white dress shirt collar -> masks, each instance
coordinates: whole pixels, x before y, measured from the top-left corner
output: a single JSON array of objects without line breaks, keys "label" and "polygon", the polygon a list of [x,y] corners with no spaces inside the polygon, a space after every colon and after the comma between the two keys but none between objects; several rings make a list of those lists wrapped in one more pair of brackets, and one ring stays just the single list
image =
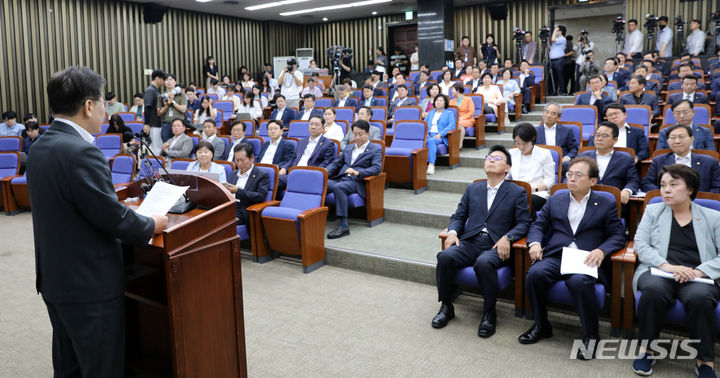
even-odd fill
[{"label": "white dress shirt collar", "polygon": [[56,116],[55,120],[63,122],[70,126],[87,142],[92,144],[94,140],[94,138],[88,131],[77,124],[67,119],[63,118],[57,118]]}]

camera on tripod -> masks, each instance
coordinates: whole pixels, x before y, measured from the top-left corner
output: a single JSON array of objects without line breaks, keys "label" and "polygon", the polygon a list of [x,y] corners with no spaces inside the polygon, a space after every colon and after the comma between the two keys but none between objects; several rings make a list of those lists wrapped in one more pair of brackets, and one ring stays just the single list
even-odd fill
[{"label": "camera on tripod", "polygon": [[624,33],[625,26],[626,22],[622,17],[623,16],[619,16],[614,20],[613,25],[613,27],[612,32],[617,34],[618,33]]},{"label": "camera on tripod", "polygon": [[550,36],[551,29],[546,26],[542,26],[540,29],[539,38],[545,43]]},{"label": "camera on tripod", "polygon": [[353,50],[349,48],[346,48],[342,46],[333,46],[327,49],[327,54],[328,58],[331,62],[333,67],[339,69],[341,61],[347,59],[352,59],[353,55]]},{"label": "camera on tripod", "polygon": [[720,23],[720,10],[718,10],[711,14],[711,22]]},{"label": "camera on tripod", "polygon": [[520,27],[515,27],[514,30],[513,35],[513,39],[517,42],[521,42],[524,38],[524,36],[526,32],[519,28]]}]

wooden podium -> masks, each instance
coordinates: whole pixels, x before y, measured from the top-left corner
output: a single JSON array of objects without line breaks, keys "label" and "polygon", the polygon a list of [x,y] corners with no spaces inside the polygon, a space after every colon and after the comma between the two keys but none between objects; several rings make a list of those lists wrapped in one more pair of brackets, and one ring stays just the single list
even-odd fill
[{"label": "wooden podium", "polygon": [[[125,293],[126,305],[126,371],[144,376],[163,377],[247,377],[242,295],[240,243],[236,233],[235,198],[219,184],[200,176],[173,174],[173,178],[178,185],[190,187],[185,194],[199,207],[183,215],[169,214],[169,227],[161,234],[155,236],[150,244],[142,247],[123,245],[128,283]],[[116,190],[120,202],[135,197],[143,197],[139,181]],[[136,208],[141,201],[127,203],[132,208]]]}]

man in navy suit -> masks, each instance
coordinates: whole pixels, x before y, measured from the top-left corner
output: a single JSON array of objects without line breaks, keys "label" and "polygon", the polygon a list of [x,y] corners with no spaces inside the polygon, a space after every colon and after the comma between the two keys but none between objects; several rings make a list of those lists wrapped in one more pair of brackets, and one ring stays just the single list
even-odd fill
[{"label": "man in navy suit", "polygon": [[631,93],[622,95],[619,102],[625,105],[649,105],[654,116],[660,115],[660,110],[658,104],[658,97],[652,93],[644,93],[645,89],[646,79],[640,75],[635,75],[629,80],[627,85]]},{"label": "man in navy suit", "polygon": [[616,58],[611,57],[606,59],[604,65],[604,73],[607,77],[607,81],[615,81],[617,85],[616,88],[623,88],[627,79],[626,74],[624,70],[618,70],[618,62]]},{"label": "man in navy suit", "polygon": [[295,109],[288,108],[286,105],[286,99],[284,95],[276,95],[276,101],[277,109],[273,110],[270,116],[270,120],[278,120],[282,121],[282,126],[288,126],[290,122],[295,119],[296,113]]},{"label": "man in navy suit", "polygon": [[333,193],[336,201],[336,214],[339,219],[339,225],[326,236],[330,239],[340,238],[350,234],[347,217],[348,213],[348,195],[356,193],[365,198],[365,186],[363,178],[378,175],[382,170],[382,148],[377,144],[370,142],[369,123],[362,120],[353,123],[352,128],[356,143],[350,145],[327,167],[328,175],[328,193]]},{"label": "man in navy suit", "polygon": [[315,96],[311,94],[306,94],[303,98],[303,103],[304,107],[303,110],[298,113],[295,120],[309,120],[310,116],[314,115],[318,115],[322,116],[322,110],[314,108],[315,100]]},{"label": "man in navy suit", "polygon": [[423,88],[427,87],[430,83],[428,82],[429,78],[429,76],[428,71],[424,70],[421,70],[418,76],[417,82],[413,82],[414,92],[417,96],[419,96],[421,92],[422,88]]},{"label": "man in navy suit", "polygon": [[[535,83],[535,76],[534,72],[530,69],[530,65],[527,60],[523,60],[520,65],[520,73],[518,77],[520,82],[521,91],[523,100],[523,113],[528,113],[531,102],[531,88]],[[473,91],[474,94],[474,88]]]},{"label": "man in navy suit", "polygon": [[280,166],[279,174],[278,193],[282,192],[286,188],[287,182],[287,172],[291,166],[311,166],[324,168],[331,164],[337,155],[335,143],[323,136],[323,119],[319,116],[312,116],[308,122],[308,128],[310,136],[300,139],[291,159],[285,164]]},{"label": "man in navy suit", "polygon": [[634,91],[629,87],[630,79],[637,76],[641,76],[644,80],[642,84],[644,90],[649,91],[653,91],[658,97],[660,93],[660,89],[657,83],[653,81],[649,81],[648,76],[653,77],[647,74],[647,70],[644,66],[640,65],[636,67],[634,72],[631,78],[626,81],[626,85],[620,90],[625,91],[629,90]]},{"label": "man in navy suit", "polygon": [[368,107],[377,106],[381,106],[380,102],[374,95],[374,88],[370,85],[365,85],[362,90],[363,96],[358,105],[358,112],[361,107],[367,106]]},{"label": "man in navy suit", "polygon": [[596,161],[599,169],[599,177],[598,184],[612,186],[618,188],[621,192],[621,204],[627,204],[631,195],[639,189],[640,184],[640,180],[638,172],[635,166],[635,161],[629,156],[621,152],[615,151],[614,148],[618,140],[619,128],[614,122],[605,121],[599,124],[594,135],[596,150],[584,152],[580,155],[585,155],[590,157]]},{"label": "man in navy suit", "polygon": [[657,176],[663,166],[674,164],[683,164],[696,170],[699,174],[701,179],[700,184],[699,191],[707,192],[720,193],[720,166],[717,160],[709,156],[698,154],[693,154],[690,147],[693,143],[694,135],[693,131],[690,127],[681,125],[676,125],[667,129],[668,140],[672,151],[666,154],[657,156],[653,159],[650,167],[646,175],[641,182],[642,190],[646,192],[657,189]]},{"label": "man in navy suit", "polygon": [[263,170],[254,166],[254,149],[251,143],[239,143],[233,149],[234,161],[238,169],[231,172],[226,183],[222,183],[236,198],[236,211],[237,225],[247,225],[249,220],[247,209],[251,205],[264,202],[266,198],[269,187],[269,175]]},{"label": "man in navy suit", "polygon": [[684,99],[689,101],[695,104],[709,104],[709,100],[705,94],[696,92],[698,79],[695,75],[691,75],[685,76],[682,80],[682,93],[674,93],[669,96],[667,100],[667,105],[672,105]]},{"label": "man in navy suit", "polygon": [[292,143],[282,138],[282,126],[278,123],[280,121],[272,120],[267,123],[268,132],[270,139],[262,145],[258,160],[263,164],[274,164],[279,167],[284,165],[291,161],[294,152],[294,148]]},{"label": "man in navy suit", "polygon": [[407,97],[408,95],[408,89],[404,85],[400,85],[397,90],[398,95],[396,99],[390,103],[388,110],[388,124],[392,124],[394,120],[394,113],[397,108],[401,106],[410,106],[417,105],[415,99]]},{"label": "man in navy suit", "polygon": [[475,93],[476,89],[480,86],[483,85],[481,77],[481,71],[479,67],[473,67],[472,72],[472,79],[465,82],[465,85],[472,86],[471,93]]},{"label": "man in navy suit", "polygon": [[589,81],[591,92],[583,93],[576,98],[576,105],[588,105],[595,106],[597,110],[597,120],[601,120],[605,115],[605,107],[611,102],[611,98],[606,94],[602,92],[603,84],[602,78],[597,74],[590,77]]},{"label": "man in navy suit", "polygon": [[[692,149],[702,149],[714,151],[715,149],[713,136],[709,128],[697,125],[693,123],[694,111],[694,107],[693,103],[687,100],[681,100],[672,105],[672,111],[677,125],[687,126],[691,128],[694,140],[690,147]],[[667,139],[669,127],[661,130],[658,134],[657,149],[665,149],[670,148]]]},{"label": "man in navy suit", "polygon": [[[606,108],[606,116],[609,121],[619,126],[619,132],[615,147],[625,147],[632,148],[635,152],[635,164],[650,157],[648,141],[643,130],[627,124],[626,119],[627,115],[625,106],[619,103],[611,103]],[[588,142],[588,146],[594,146],[594,135],[591,135]]]},{"label": "man in navy suit", "polygon": [[352,107],[357,110],[358,106],[357,100],[349,97],[349,90],[347,86],[342,84],[335,86],[337,93],[337,100],[333,103],[333,107]]},{"label": "man in navy suit", "polygon": [[496,270],[508,263],[512,243],[526,235],[531,220],[528,207],[526,189],[504,180],[512,165],[510,153],[502,146],[496,145],[491,148],[483,167],[488,180],[471,184],[466,189],[455,213],[451,216],[444,248],[437,256],[436,278],[439,300],[442,306],[432,321],[433,328],[443,328],[454,316],[452,288],[458,270],[471,266],[483,288],[484,302],[483,306],[484,314],[478,330],[478,335],[484,338],[492,336],[495,332],[497,318],[495,308],[499,285]]},{"label": "man in navy suit", "polygon": [[543,113],[543,124],[536,126],[537,136],[536,144],[552,145],[561,147],[563,156],[562,163],[568,162],[577,155],[578,147],[578,142],[575,138],[573,131],[570,127],[557,124],[561,114],[562,110],[559,104],[553,103],[549,103],[546,107]]},{"label": "man in navy suit", "polygon": [[[583,343],[590,355],[579,350],[578,359],[593,359],[595,342],[599,341],[598,322],[598,314],[599,310],[594,287],[597,282],[608,284],[605,267],[609,267],[609,254],[625,246],[624,228],[618,216],[616,201],[591,191],[591,187],[597,183],[599,174],[596,161],[586,156],[580,156],[571,161],[567,175],[569,192],[552,195],[530,228],[527,238],[529,254],[534,264],[529,268],[525,281],[525,287],[534,315],[534,325],[519,337],[518,341],[523,344],[533,344],[541,339],[551,337],[553,332],[547,317],[547,299],[550,288],[558,281],[564,279],[580,317],[583,330]],[[564,246],[590,252],[583,262],[590,267],[598,267],[598,278],[583,274],[561,275],[560,269]]]}]

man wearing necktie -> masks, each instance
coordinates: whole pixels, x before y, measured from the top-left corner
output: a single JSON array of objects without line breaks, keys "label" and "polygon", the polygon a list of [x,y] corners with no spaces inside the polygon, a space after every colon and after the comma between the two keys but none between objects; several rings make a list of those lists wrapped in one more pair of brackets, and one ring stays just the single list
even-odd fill
[{"label": "man wearing necktie", "polygon": [[691,74],[682,78],[682,93],[674,93],[668,96],[667,105],[672,105],[680,101],[681,99],[689,101],[695,104],[709,104],[708,98],[705,94],[696,92],[697,86],[697,82],[698,78],[694,75]]},{"label": "man wearing necktie", "polygon": [[[695,124],[693,121],[695,113],[693,102],[684,99],[673,104],[672,109],[672,113],[677,125],[683,125],[691,128],[694,139],[690,146],[691,149],[696,149],[715,150],[714,141],[712,134],[709,128]],[[658,134],[657,149],[664,149],[671,148],[668,139],[669,128],[664,128]]]}]

